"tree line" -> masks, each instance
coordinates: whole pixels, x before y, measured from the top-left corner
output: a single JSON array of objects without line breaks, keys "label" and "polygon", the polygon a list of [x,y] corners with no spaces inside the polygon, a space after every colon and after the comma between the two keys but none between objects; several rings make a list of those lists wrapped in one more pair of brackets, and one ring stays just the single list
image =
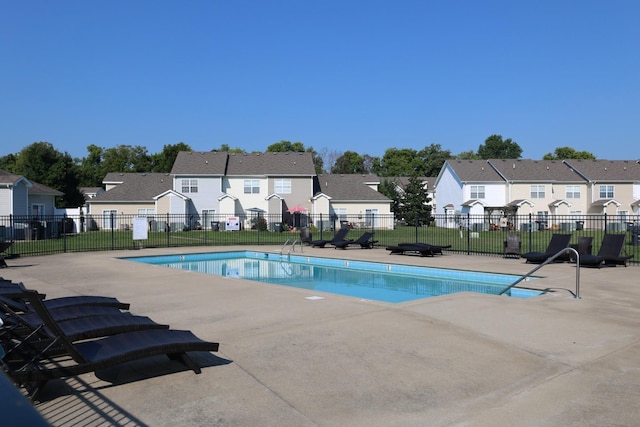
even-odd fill
[{"label": "tree line", "polygon": [[[109,172],[125,173],[130,172],[169,173],[179,151],[193,151],[189,145],[183,142],[175,144],[164,145],[161,152],[150,154],[145,146],[120,145],[108,148],[90,144],[87,148],[87,155],[82,158],[73,158],[66,152],[61,152],[48,142],[35,142],[16,153],[0,157],[0,169],[22,176],[65,193],[57,200],[58,207],[72,207],[82,205],[85,200],[79,190],[82,187],[101,187],[104,178]],[[351,151],[342,152],[325,149],[318,152],[312,147],[307,147],[301,142],[282,141],[268,145],[266,152],[311,152],[316,173],[349,174],[374,174],[381,177],[432,177],[437,175],[446,160],[455,159],[478,159],[521,158],[522,149],[513,139],[503,139],[501,135],[491,135],[478,148],[477,152],[470,151],[454,154],[437,144],[429,145],[420,150],[408,148],[388,148],[382,157],[372,156]],[[542,159],[566,159],[571,158],[596,159],[590,152],[577,151],[569,147],[559,147],[552,153],[546,154]],[[226,144],[211,150],[235,153],[248,153],[240,148],[232,148]]]}]

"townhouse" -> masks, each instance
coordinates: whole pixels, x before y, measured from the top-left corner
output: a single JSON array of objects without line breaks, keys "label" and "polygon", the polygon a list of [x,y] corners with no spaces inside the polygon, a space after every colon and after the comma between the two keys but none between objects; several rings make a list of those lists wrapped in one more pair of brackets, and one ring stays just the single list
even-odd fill
[{"label": "townhouse", "polygon": [[474,216],[474,228],[483,229],[497,225],[501,217],[507,217],[511,226],[528,228],[531,224],[517,224],[514,219],[532,213],[538,228],[556,228],[568,230],[581,227],[584,215],[593,217],[586,226],[593,228],[603,227],[603,220],[595,217],[607,215],[610,219],[606,225],[610,230],[623,229],[629,224],[638,221],[640,204],[640,165],[639,161],[615,160],[562,160],[491,159],[487,160],[450,160],[445,162],[436,180],[436,189],[440,214],[445,214],[439,221],[439,225],[449,227],[460,226],[461,216],[468,214]]},{"label": "townhouse", "polygon": [[321,180],[316,174],[311,153],[286,152],[238,154],[222,152],[179,152],[170,174],[134,174],[110,173],[104,178],[105,191],[87,201],[91,227],[102,229],[114,228],[127,229],[132,224],[113,221],[114,213],[123,216],[147,216],[157,229],[223,228],[230,223],[230,217],[241,228],[252,228],[260,217],[267,221],[270,230],[278,230],[285,226],[299,227],[313,224],[322,227],[331,218],[359,215],[363,226],[379,224],[381,215],[389,215],[391,201],[378,192],[379,178],[372,175],[324,175]]}]

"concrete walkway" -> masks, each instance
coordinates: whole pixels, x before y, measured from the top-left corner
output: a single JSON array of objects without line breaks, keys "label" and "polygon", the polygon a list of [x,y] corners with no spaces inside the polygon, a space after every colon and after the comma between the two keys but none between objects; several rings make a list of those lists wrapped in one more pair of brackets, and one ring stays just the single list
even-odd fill
[{"label": "concrete walkway", "polygon": [[[210,248],[177,248],[59,255],[8,260],[11,267],[0,271],[1,275],[54,297],[78,294],[110,295],[131,303],[131,311],[220,343],[220,353],[195,355],[203,370],[199,376],[162,356],[75,378],[50,382],[41,394],[37,408],[52,425],[253,426],[638,426],[640,415],[640,268],[580,269],[581,299],[574,299],[566,289],[575,290],[576,267],[572,264],[549,265],[540,270],[536,286],[558,288],[557,292],[530,299],[463,293],[398,304],[389,304],[134,263],[117,259],[127,256],[201,252]],[[433,258],[393,255],[382,249],[303,249],[310,255],[522,274],[534,267],[520,260],[448,254]],[[256,249],[277,252],[280,248],[262,247]]]}]

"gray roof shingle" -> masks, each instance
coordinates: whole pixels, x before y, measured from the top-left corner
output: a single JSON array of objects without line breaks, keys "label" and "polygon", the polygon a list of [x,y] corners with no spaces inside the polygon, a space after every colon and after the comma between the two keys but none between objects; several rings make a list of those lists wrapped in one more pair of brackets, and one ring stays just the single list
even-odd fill
[{"label": "gray roof shingle", "polygon": [[266,152],[264,153],[236,154],[230,153],[227,167],[227,176],[315,176],[315,168],[313,162],[312,154],[308,152]]},{"label": "gray roof shingle", "polygon": [[447,160],[447,162],[452,168],[460,179],[464,182],[504,182],[504,180],[486,160]]},{"label": "gray roof shingle", "polygon": [[90,201],[93,203],[106,202],[127,202],[140,201],[149,202],[156,196],[164,192],[173,188],[173,180],[171,175],[163,173],[110,173],[105,178],[105,182],[120,182],[122,183],[113,188],[98,195]]},{"label": "gray roof shingle", "polygon": [[216,175],[221,176],[225,174],[229,155],[227,152],[179,152],[173,165],[171,173],[181,175]]},{"label": "gray roof shingle", "polygon": [[612,181],[640,182],[640,162],[631,160],[586,160],[570,159],[565,161],[568,166],[574,168],[590,180],[599,182],[606,181]]},{"label": "gray roof shingle", "polygon": [[368,186],[366,183],[379,183],[381,179],[375,175],[345,174],[324,174],[317,176],[317,182],[314,186],[314,194],[322,193],[328,195],[335,201],[391,201],[386,196]]},{"label": "gray roof shingle", "polygon": [[492,159],[488,162],[495,167],[508,181],[512,181],[561,182],[584,182],[584,179],[560,160],[540,160],[518,159]]}]

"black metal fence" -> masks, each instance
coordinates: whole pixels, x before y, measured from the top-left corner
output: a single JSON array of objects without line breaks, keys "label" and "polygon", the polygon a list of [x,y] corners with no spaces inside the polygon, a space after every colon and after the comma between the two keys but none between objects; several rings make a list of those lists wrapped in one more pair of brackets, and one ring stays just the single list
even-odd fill
[{"label": "black metal fence", "polygon": [[597,253],[604,233],[623,233],[627,236],[623,254],[633,256],[629,264],[638,264],[640,260],[640,223],[637,218],[613,215],[553,216],[541,218],[531,215],[512,215],[507,218],[484,215],[435,215],[428,217],[419,217],[398,221],[391,215],[313,215],[302,213],[284,216],[257,212],[246,215],[219,214],[196,218],[192,215],[152,215],[142,216],[111,213],[107,215],[23,217],[19,216],[0,216],[0,240],[13,242],[5,256],[30,256],[72,252],[116,250],[156,247],[251,245],[280,245],[300,238],[300,229],[308,229],[313,239],[330,239],[339,228],[349,228],[348,237],[354,239],[366,231],[374,232],[377,242],[374,248],[382,248],[404,242],[426,242],[437,245],[451,245],[449,251],[467,254],[502,256],[507,234],[519,234],[523,252],[544,251],[553,233],[572,233],[572,244],[585,235],[593,238],[593,254]]}]

